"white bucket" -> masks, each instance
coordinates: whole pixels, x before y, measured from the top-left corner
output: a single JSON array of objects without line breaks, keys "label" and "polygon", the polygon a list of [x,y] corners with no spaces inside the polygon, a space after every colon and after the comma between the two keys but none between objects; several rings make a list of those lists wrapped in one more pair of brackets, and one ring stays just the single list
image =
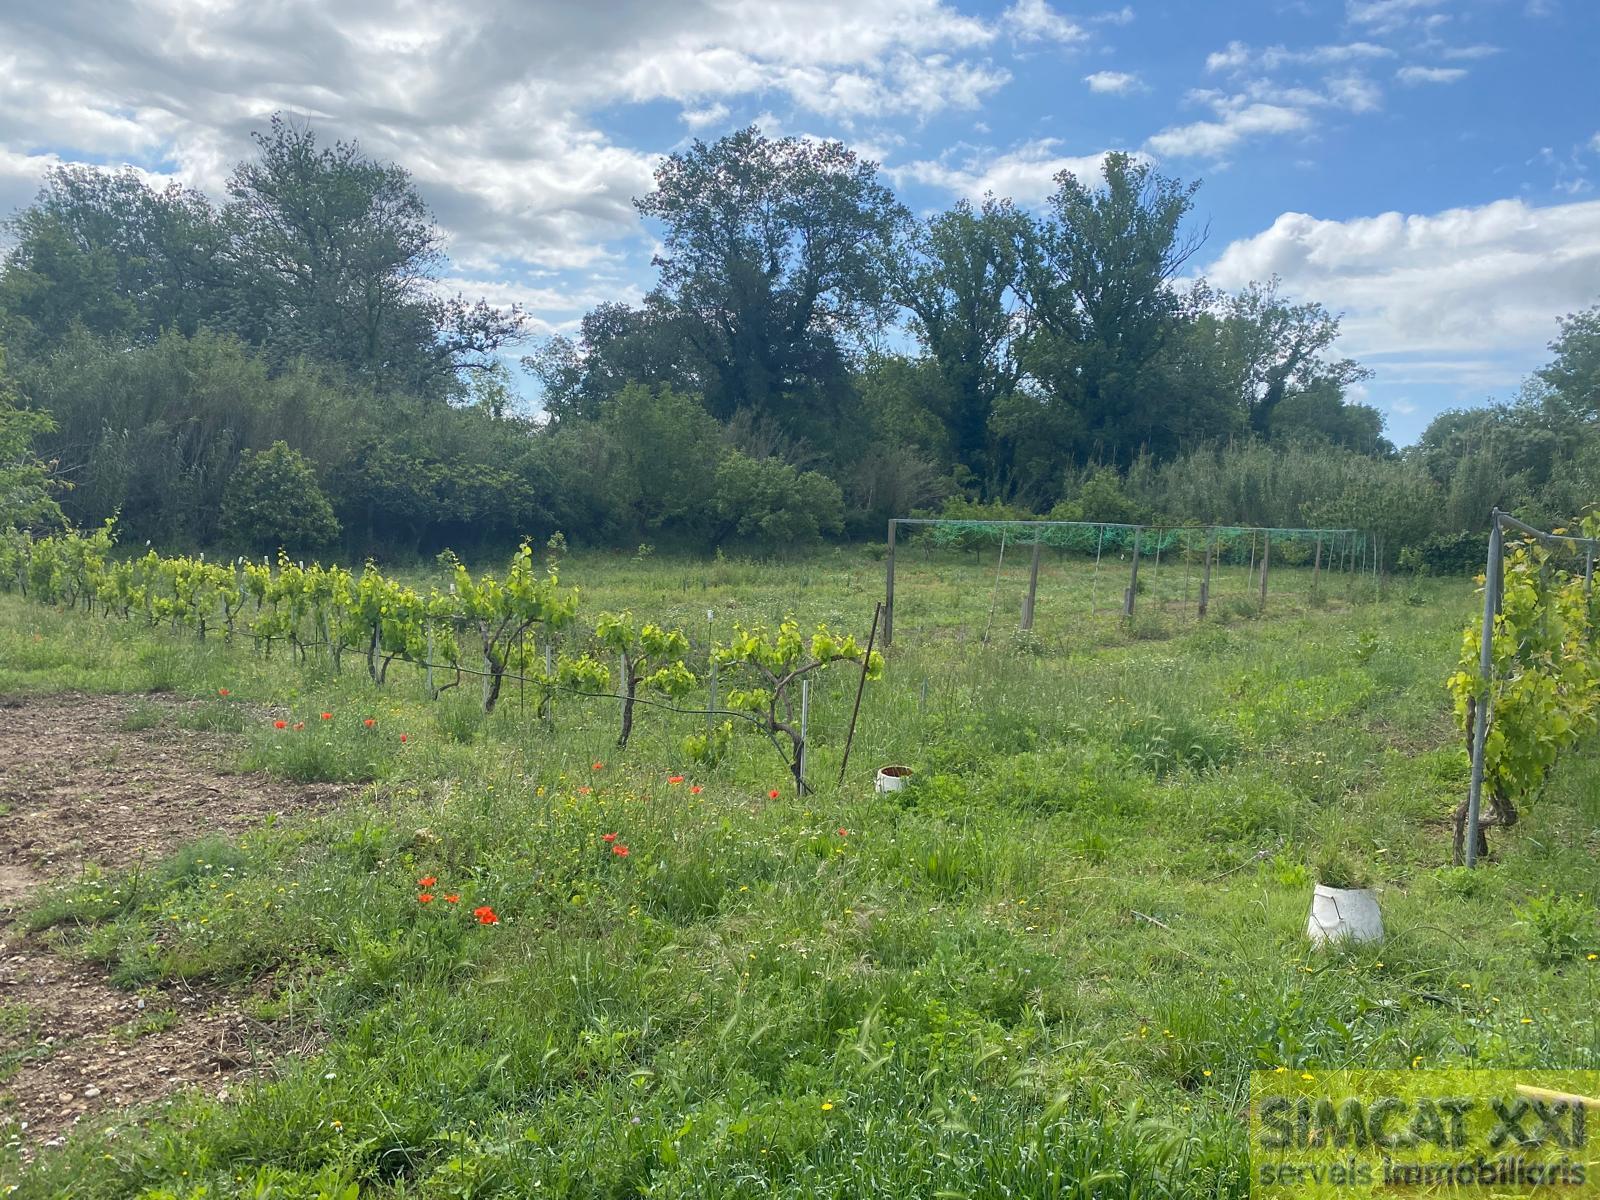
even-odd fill
[{"label": "white bucket", "polygon": [[1385,935],[1375,891],[1371,889],[1339,889],[1318,884],[1315,888],[1306,933],[1314,946],[1347,939],[1354,942],[1381,942]]},{"label": "white bucket", "polygon": [[885,793],[898,791],[905,788],[909,779],[913,772],[909,767],[897,765],[890,765],[879,768],[876,776],[875,789],[876,793]]}]

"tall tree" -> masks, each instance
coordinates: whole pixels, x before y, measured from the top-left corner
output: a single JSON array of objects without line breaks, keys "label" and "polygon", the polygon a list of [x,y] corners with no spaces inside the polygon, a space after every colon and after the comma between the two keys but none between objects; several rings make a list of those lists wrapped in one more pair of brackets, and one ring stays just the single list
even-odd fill
[{"label": "tall tree", "polygon": [[1254,282],[1224,303],[1226,347],[1240,375],[1242,395],[1252,430],[1264,438],[1274,430],[1274,414],[1287,395],[1314,390],[1326,396],[1329,387],[1340,393],[1351,384],[1371,374],[1351,359],[1330,360],[1324,355],[1339,335],[1340,321],[1317,302],[1292,304],[1280,295],[1280,280],[1275,276],[1265,284]]},{"label": "tall tree", "polygon": [[345,366],[387,388],[409,388],[432,396],[449,393],[457,367],[488,366],[495,351],[518,338],[522,314],[477,302],[439,299],[436,288],[442,257],[439,231],[406,169],[366,158],[355,141],[319,147],[314,131],[274,116],[267,132],[253,134],[259,156],[238,166],[227,186],[232,199],[226,210],[240,276],[250,285],[235,294],[234,326],[251,342],[268,347],[280,360],[299,355]]},{"label": "tall tree", "polygon": [[37,200],[11,220],[13,243],[0,271],[0,320],[11,326],[11,336],[24,347],[35,348],[60,340],[74,325],[122,344],[148,343],[170,328],[190,335],[224,309],[230,282],[223,254],[224,234],[213,208],[203,194],[173,185],[157,192],[131,168],[115,172],[80,166],[63,166],[49,172]]},{"label": "tall tree", "polygon": [[1550,363],[1536,372],[1536,376],[1549,390],[1548,402],[1573,417],[1588,422],[1600,421],[1600,304],[1585,311],[1559,318],[1559,337],[1549,345],[1555,356]]},{"label": "tall tree", "polygon": [[1046,214],[1024,241],[1020,288],[1032,320],[1023,361],[1058,429],[1076,429],[1079,445],[1061,450],[1126,462],[1158,433],[1161,397],[1148,373],[1177,324],[1179,300],[1168,284],[1202,243],[1203,235],[1183,230],[1198,185],[1158,174],[1151,165],[1119,151],[1103,159],[1104,187],[1095,187],[1067,171],[1060,174]]},{"label": "tall tree", "polygon": [[655,190],[635,202],[639,212],[663,225],[657,296],[681,321],[684,335],[705,363],[705,400],[711,412],[724,421],[745,407],[776,415],[795,433],[825,433],[842,410],[851,386],[846,355],[848,340],[875,325],[884,312],[883,278],[877,268],[900,210],[891,191],[878,181],[876,164],[862,160],[840,143],[765,138],[754,126],[709,144],[699,141],[659,165]]},{"label": "tall tree", "polygon": [[948,211],[909,225],[886,265],[893,298],[911,313],[913,330],[938,370],[941,386],[935,394],[943,399],[938,414],[947,423],[953,456],[970,478],[986,482],[985,491],[993,490],[999,466],[991,451],[990,421],[997,402],[1017,386],[1018,368],[1010,349],[1022,321],[1015,295],[1021,264],[1017,235],[1024,218],[1008,203],[990,198],[979,209],[964,201]]}]

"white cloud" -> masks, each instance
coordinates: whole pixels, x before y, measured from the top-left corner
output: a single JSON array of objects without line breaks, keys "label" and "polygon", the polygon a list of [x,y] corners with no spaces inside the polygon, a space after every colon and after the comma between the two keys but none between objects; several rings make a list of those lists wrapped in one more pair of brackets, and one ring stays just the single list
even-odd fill
[{"label": "white cloud", "polygon": [[680,114],[680,119],[693,130],[699,130],[719,125],[727,121],[730,115],[730,110],[724,103],[714,103],[703,108],[695,108],[684,109]]},{"label": "white cloud", "polygon": [[234,163],[251,153],[248,134],[276,110],[308,121],[327,137],[358,138],[367,152],[408,166],[448,233],[457,261],[513,260],[566,270],[616,259],[618,243],[643,237],[630,200],[650,187],[655,155],[600,129],[601,110],[628,103],[673,102],[689,130],[711,130],[730,118],[734,97],[797,108],[850,124],[857,117],[907,115],[919,120],[953,108],[975,108],[1010,78],[985,57],[1003,31],[1042,39],[1075,37],[1075,26],[1040,0],[1020,0],[1004,21],[967,15],[948,0],[613,0],[587,6],[552,0],[456,0],[338,5],[302,0],[255,4],[128,0],[118,5],[0,6],[0,201],[7,211],[31,197],[43,168],[55,159],[143,163],[217,195]]},{"label": "white cloud", "polygon": [[1357,73],[1351,73],[1342,76],[1330,77],[1325,81],[1328,96],[1333,103],[1352,112],[1361,113],[1375,111],[1382,107],[1382,92],[1370,79]]},{"label": "white cloud", "polygon": [[1497,46],[1488,44],[1474,44],[1464,46],[1444,47],[1439,50],[1442,57],[1453,60],[1474,60],[1490,57],[1501,52],[1501,48]]},{"label": "white cloud", "polygon": [[1206,69],[1211,72],[1240,69],[1250,64],[1253,58],[1249,46],[1244,42],[1235,40],[1229,42],[1225,49],[1208,55],[1206,61]]},{"label": "white cloud", "polygon": [[1146,146],[1150,151],[1163,156],[1220,159],[1248,138],[1306,131],[1311,125],[1310,117],[1299,108],[1260,102],[1247,102],[1245,97],[1222,97],[1214,102],[1220,119],[1212,121],[1201,121],[1166,129],[1148,139]]},{"label": "white cloud", "polygon": [[1352,23],[1365,26],[1377,33],[1390,32],[1419,21],[1426,23],[1441,15],[1428,12],[1441,4],[1444,0],[1347,0],[1346,9],[1347,17]]},{"label": "white cloud", "polygon": [[1595,153],[1600,154],[1600,131],[1597,131],[1590,139],[1588,143],[1588,148]]},{"label": "white cloud", "polygon": [[1412,380],[1495,386],[1510,383],[1539,356],[1555,329],[1555,316],[1595,303],[1600,275],[1600,200],[1538,207],[1510,198],[1478,207],[1408,215],[1393,212],[1345,221],[1321,220],[1303,213],[1284,213],[1265,232],[1230,244],[1205,273],[1212,282],[1228,289],[1279,274],[1287,290],[1344,312],[1342,350],[1363,359],[1395,358],[1404,366],[1384,373],[1385,382]]},{"label": "white cloud", "polygon": [[1084,81],[1092,92],[1104,94],[1124,94],[1137,90],[1142,90],[1143,86],[1138,76],[1132,73],[1105,70],[1092,73],[1084,77]]},{"label": "white cloud", "polygon": [[1135,19],[1135,12],[1133,8],[1125,5],[1122,8],[1101,13],[1091,19],[1094,23],[1108,24],[1122,26],[1129,24]]},{"label": "white cloud", "polygon": [[1031,206],[1038,205],[1055,190],[1054,178],[1064,170],[1084,180],[1100,180],[1106,152],[1084,156],[1063,155],[1056,139],[1039,139],[1002,154],[986,158],[974,154],[959,163],[946,158],[908,163],[891,171],[896,180],[907,180],[942,189],[956,195],[976,200],[990,194]]},{"label": "white cloud", "polygon": [[1428,67],[1412,65],[1400,68],[1396,73],[1396,80],[1409,86],[1428,84],[1444,84],[1453,83],[1465,77],[1469,73],[1463,68]]},{"label": "white cloud", "polygon": [[1026,41],[1053,41],[1063,43],[1083,41],[1088,35],[1080,26],[1057,13],[1045,0],[1017,0],[1004,14],[1002,21],[1019,39]]},{"label": "white cloud", "polygon": [[1394,50],[1374,43],[1363,41],[1315,46],[1303,49],[1291,49],[1283,45],[1274,45],[1254,50],[1245,42],[1234,40],[1224,50],[1207,55],[1206,67],[1209,72],[1225,71],[1238,72],[1247,68],[1274,71],[1286,66],[1306,65],[1329,66],[1393,56]]}]

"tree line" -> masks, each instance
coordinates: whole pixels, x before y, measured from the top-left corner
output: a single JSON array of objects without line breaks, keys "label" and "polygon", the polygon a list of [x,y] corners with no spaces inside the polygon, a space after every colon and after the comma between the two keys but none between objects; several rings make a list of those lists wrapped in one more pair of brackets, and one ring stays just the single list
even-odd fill
[{"label": "tree line", "polygon": [[[415,553],[561,532],[584,543],[787,547],[830,536],[877,536],[888,516],[940,511],[1382,527],[1395,549],[1477,529],[1492,502],[1551,512],[1571,507],[1593,476],[1597,313],[1567,319],[1553,360],[1511,404],[1445,414],[1403,455],[1384,438],[1381,414],[1349,396],[1367,371],[1333,352],[1339,320],[1316,302],[1291,302],[1270,279],[1230,294],[1183,276],[1204,238],[1193,216],[1197,188],[1129,155],[1108,154],[1098,180],[1063,173],[1037,212],[997,197],[914,215],[871,164],[840,143],[764,136],[752,128],[666,156],[636,208],[658,241],[655,284],[639,304],[599,304],[572,333],[529,345],[525,313],[444,291],[442,235],[406,170],[275,118],[231,176],[222,202],[182,187],[155,188],[133,171],[62,166],[12,220],[1,266],[0,524],[97,523],[115,513],[126,535],[180,547],[341,546],[347,553]],[[519,402],[510,363],[518,353],[540,396],[537,412]]]}]

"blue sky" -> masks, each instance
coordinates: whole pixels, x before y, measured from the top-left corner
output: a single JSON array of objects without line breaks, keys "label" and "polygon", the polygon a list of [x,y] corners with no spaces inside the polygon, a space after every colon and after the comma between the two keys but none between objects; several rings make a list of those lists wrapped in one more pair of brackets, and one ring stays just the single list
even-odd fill
[{"label": "blue sky", "polygon": [[1439,409],[1508,395],[1543,357],[1559,314],[1600,301],[1600,5],[1591,0],[1354,0],[1319,2],[1075,4],[1037,0],[982,4],[953,0],[600,0],[594,3],[262,0],[72,0],[0,10],[0,209],[26,202],[45,168],[58,161],[122,162],[220,194],[230,164],[248,151],[248,132],[280,109],[410,167],[450,236],[452,287],[526,305],[542,331],[565,331],[594,302],[635,298],[650,284],[652,237],[630,211],[659,155],[754,121],[771,132],[840,137],[877,159],[909,205],[927,211],[988,190],[1036,204],[1062,167],[1088,174],[1111,148],[1145,154],[1168,173],[1204,181],[1196,209],[1210,236],[1191,268],[1228,289],[1277,273],[1288,291],[1345,314],[1342,349],[1375,369],[1365,397],[1384,412],[1395,440],[1410,442]]}]

